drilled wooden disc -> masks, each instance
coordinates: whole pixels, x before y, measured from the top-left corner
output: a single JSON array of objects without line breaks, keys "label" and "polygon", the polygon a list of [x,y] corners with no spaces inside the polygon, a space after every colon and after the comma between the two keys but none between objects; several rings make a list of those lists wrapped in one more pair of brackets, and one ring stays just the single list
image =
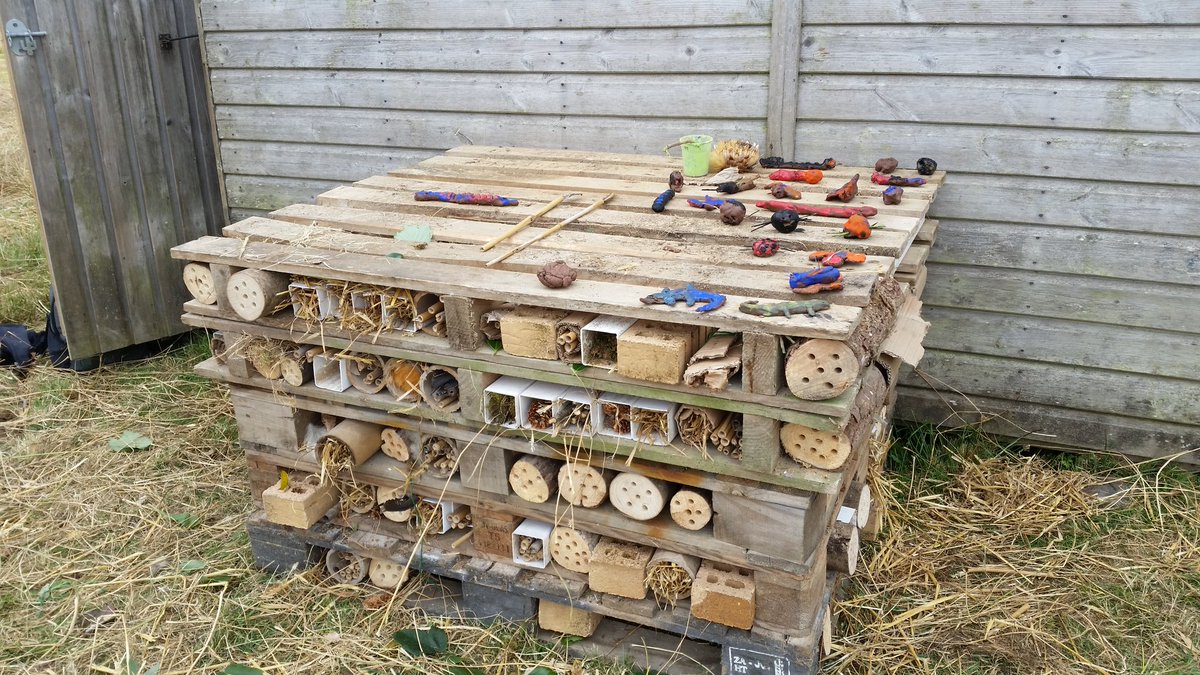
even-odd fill
[{"label": "drilled wooden disc", "polygon": [[858,378],[860,370],[854,353],[845,342],[822,339],[812,339],[790,348],[786,360],[785,375],[788,388],[796,397],[806,400],[824,400],[837,396],[847,390]]},{"label": "drilled wooden disc", "polygon": [[216,288],[209,266],[199,263],[188,263],[183,269],[183,278],[186,288],[197,301],[207,305],[217,304],[218,297]]},{"label": "drilled wooden disc", "polygon": [[234,274],[227,281],[227,297],[233,310],[244,320],[253,321],[273,313],[278,303],[277,295],[287,289],[287,276],[247,268]]},{"label": "drilled wooden disc", "polygon": [[670,502],[670,512],[673,520],[682,527],[689,530],[699,530],[704,528],[710,521],[712,517],[712,510],[711,505],[704,495],[691,490],[679,490],[672,498]]},{"label": "drilled wooden disc", "polygon": [[636,520],[649,520],[660,514],[666,504],[666,483],[633,473],[620,473],[612,481],[609,488],[609,500],[619,511]]},{"label": "drilled wooden disc", "polygon": [[368,559],[353,553],[331,549],[327,553],[325,560],[326,571],[332,579],[339,583],[355,585],[360,583],[365,579],[368,572],[369,564]]},{"label": "drilled wooden disc", "polygon": [[410,457],[410,451],[408,443],[400,430],[393,428],[385,428],[381,434],[381,451],[387,456],[398,461],[405,462],[409,461]]},{"label": "drilled wooden disc", "polygon": [[375,586],[387,590],[395,589],[406,581],[408,577],[408,568],[404,565],[387,560],[379,559],[371,559],[369,565],[369,580]]},{"label": "drilled wooden disc", "polygon": [[566,462],[559,471],[558,480],[558,487],[559,493],[563,499],[572,505],[593,508],[602,505],[606,498],[608,488],[606,478],[601,470],[594,467],[576,462]]},{"label": "drilled wooden disc", "polygon": [[557,485],[558,463],[548,458],[527,456],[516,461],[509,473],[509,483],[515,494],[522,499],[534,503],[543,503],[547,501],[556,493]]},{"label": "drilled wooden disc", "polygon": [[822,469],[835,469],[841,467],[850,455],[851,449],[849,439],[842,434],[817,430],[797,424],[784,424],[780,430],[781,444],[784,451],[796,461]]},{"label": "drilled wooden disc", "polygon": [[598,537],[567,527],[555,527],[551,533],[550,548],[552,559],[556,562],[569,570],[587,574],[590,570],[590,556]]},{"label": "drilled wooden disc", "polygon": [[281,361],[279,365],[282,379],[290,385],[299,387],[303,385],[309,377],[306,371],[306,363],[293,358],[289,358]]}]

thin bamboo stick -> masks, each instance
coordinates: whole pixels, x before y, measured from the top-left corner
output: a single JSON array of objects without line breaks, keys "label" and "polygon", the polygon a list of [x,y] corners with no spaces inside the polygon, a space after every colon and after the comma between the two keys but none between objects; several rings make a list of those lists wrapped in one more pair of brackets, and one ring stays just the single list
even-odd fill
[{"label": "thin bamboo stick", "polygon": [[514,254],[524,250],[533,244],[547,237],[564,228],[571,223],[598,209],[615,196],[614,194],[608,194],[597,201],[590,206],[579,213],[572,216],[550,228],[541,234],[527,242],[516,247],[486,263],[486,267],[490,267],[501,262]]},{"label": "thin bamboo stick", "polygon": [[540,210],[524,219],[502,234],[490,240],[481,246],[481,250],[486,251],[491,249],[501,242],[505,240],[529,226],[540,217],[555,208],[568,198],[578,196],[582,193],[565,193],[550,202]]}]

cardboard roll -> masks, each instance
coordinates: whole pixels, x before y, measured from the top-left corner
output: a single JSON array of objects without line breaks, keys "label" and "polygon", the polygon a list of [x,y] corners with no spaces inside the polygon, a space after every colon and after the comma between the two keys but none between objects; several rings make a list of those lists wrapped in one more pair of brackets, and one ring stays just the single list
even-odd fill
[{"label": "cardboard roll", "polygon": [[298,387],[313,379],[313,371],[311,362],[307,356],[308,348],[299,346],[279,362],[280,374],[281,378],[290,385]]},{"label": "cardboard roll", "polygon": [[408,580],[409,568],[405,565],[382,559],[370,559],[368,575],[372,585],[385,590],[391,590],[399,587]]},{"label": "cardboard roll", "polygon": [[317,445],[320,459],[323,465],[337,469],[344,468],[348,465],[359,466],[380,449],[382,427],[370,423],[347,419],[340,422],[318,440]]},{"label": "cardboard roll", "polygon": [[553,529],[550,539],[550,552],[553,560],[569,570],[581,573],[588,573],[590,569],[590,562],[592,551],[600,539],[599,535],[578,530],[568,527],[559,526]]},{"label": "cardboard roll", "polygon": [[449,478],[456,472],[459,452],[456,440],[440,436],[427,436],[421,440],[421,452],[423,460],[427,464],[430,474],[438,478]]},{"label": "cardboard roll", "polygon": [[822,339],[810,339],[789,349],[786,359],[785,377],[788,388],[796,397],[806,400],[824,400],[838,396],[849,388],[858,379],[860,368],[854,352],[845,342]]},{"label": "cardboard roll", "polygon": [[712,509],[710,501],[702,494],[692,490],[684,489],[678,491],[670,500],[670,511],[672,519],[683,528],[694,531],[704,529],[712,519]]},{"label": "cardboard roll", "polygon": [[558,476],[560,463],[549,458],[533,456],[523,456],[514,463],[509,473],[509,484],[515,494],[523,500],[533,503],[544,503],[557,493],[558,487]]},{"label": "cardboard roll", "polygon": [[612,472],[607,472],[579,462],[567,461],[559,470],[557,483],[560,496],[571,505],[592,508],[598,507],[604,503],[607,497],[608,485]]},{"label": "cardboard roll", "polygon": [[781,444],[785,453],[797,461],[817,468],[829,470],[841,467],[847,460],[851,452],[851,445],[848,437],[843,434],[816,430],[805,426],[790,423],[782,425],[780,433]]},{"label": "cardboard roll", "polygon": [[384,428],[381,434],[381,451],[387,456],[398,461],[408,463],[411,457],[409,441],[400,429],[390,428]]},{"label": "cardboard roll", "polygon": [[666,506],[669,487],[666,482],[646,477],[639,474],[625,472],[617,475],[609,485],[609,501],[622,513],[635,520],[648,520],[657,516]]},{"label": "cardboard roll", "polygon": [[367,558],[350,552],[331,549],[327,552],[325,559],[325,566],[327,573],[335,582],[343,584],[356,585],[360,583],[366,578],[370,564]]},{"label": "cardboard roll", "polygon": [[385,366],[382,358],[376,355],[364,354],[354,354],[352,358],[346,358],[347,372],[347,377],[351,384],[356,390],[369,394],[374,394],[383,390],[386,385]]},{"label": "cardboard roll", "polygon": [[449,412],[457,412],[461,406],[459,398],[459,383],[456,369],[440,366],[429,366],[420,376],[419,385],[421,397],[434,409]]},{"label": "cardboard roll", "polygon": [[232,309],[244,320],[251,321],[273,314],[280,307],[280,296],[286,293],[288,288],[288,279],[285,275],[247,268],[234,274],[228,279],[226,293]]},{"label": "cardboard roll", "polygon": [[424,368],[419,364],[401,359],[389,359],[385,365],[385,385],[390,393],[399,401],[417,401],[421,399],[421,378]]},{"label": "cardboard roll", "polygon": [[217,304],[218,295],[215,283],[210,268],[206,264],[192,262],[185,265],[183,272],[183,278],[185,286],[194,299],[203,304],[210,305]]},{"label": "cardboard roll", "polygon": [[379,488],[376,493],[376,500],[381,515],[392,522],[405,523],[411,519],[418,499],[410,495],[402,488]]}]

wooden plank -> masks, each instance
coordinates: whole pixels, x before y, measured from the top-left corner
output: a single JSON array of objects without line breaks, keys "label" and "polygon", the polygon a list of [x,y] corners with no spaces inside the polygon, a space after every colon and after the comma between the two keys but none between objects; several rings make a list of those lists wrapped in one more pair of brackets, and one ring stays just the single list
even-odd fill
[{"label": "wooden plank", "polygon": [[[355,222],[366,222],[399,213],[450,216],[457,218],[480,219],[495,223],[515,223],[537,211],[548,201],[547,196],[555,193],[538,193],[541,199],[527,200],[519,207],[501,208],[414,201],[411,191],[384,190],[355,186],[343,186],[322,193],[318,200],[321,206],[353,209]],[[745,246],[752,241],[746,229],[728,227],[710,214],[657,214],[652,219],[635,210],[620,211],[605,208],[588,215],[570,226],[572,231],[650,238],[672,237],[682,242],[709,243],[738,246]],[[911,230],[880,229],[869,240],[850,240],[838,237],[842,224],[837,219],[813,218],[803,230],[780,236],[772,229],[769,236],[776,235],[781,242],[815,250],[841,248],[874,255],[894,257],[907,248]],[[273,217],[293,219],[291,207],[273,212]],[[504,194],[533,194],[506,189]],[[755,219],[767,220],[765,212],[756,214]],[[454,184],[441,183],[442,187],[453,189]],[[323,224],[332,225],[334,220],[322,219]],[[585,201],[589,196],[578,198]]]},{"label": "wooden plank", "polygon": [[805,30],[801,57],[805,73],[864,73],[877,69],[858,46],[869,43],[873,54],[887,54],[887,71],[902,74],[1009,75],[1060,78],[1070,77],[1175,80],[1192,78],[1192,74],[1181,68],[1176,55],[1189,51],[1200,36],[1200,26],[1175,26],[1167,32],[1158,27],[1030,26],[932,26],[883,24],[874,26],[833,25],[809,26]]},{"label": "wooden plank", "polygon": [[[1200,284],[1200,257],[1194,244],[1178,237],[1056,226],[1022,225],[942,218],[940,222],[941,237],[930,254],[933,262],[1005,268],[1044,269],[1062,273],[1122,279],[1134,277],[1140,280],[1194,286]],[[1132,266],[1138,261],[1153,261],[1154,264],[1138,265],[1135,273]]]},{"label": "wooden plank", "polygon": [[1021,443],[1039,447],[1063,447],[1133,455],[1150,458],[1177,457],[1176,461],[1200,465],[1200,455],[1195,450],[1200,444],[1200,429],[1196,426],[1063,407],[973,395],[968,397],[948,392],[937,394],[922,386],[901,386],[896,412],[897,419],[934,423],[950,427],[981,424],[986,432],[1019,439]]},{"label": "wooden plank", "polygon": [[[444,149],[466,142],[489,144],[507,143],[541,147],[607,148],[635,152],[660,152],[665,141],[695,132],[699,121],[681,117],[656,119],[654,135],[644,134],[642,121],[636,118],[553,115],[510,115],[486,113],[425,112],[307,107],[303,108],[260,106],[218,106],[215,112],[221,139],[284,141],[306,138],[318,143],[341,145],[397,146],[426,149]],[[715,118],[702,121],[705,131],[719,137],[762,137],[766,122]]]},{"label": "wooden plank", "polygon": [[[646,257],[615,254],[620,248],[606,247],[584,254],[551,249],[529,248],[490,268],[534,275],[547,264],[562,260],[575,269],[581,280],[608,281],[646,286],[679,288],[691,283],[714,292],[784,300],[794,299],[795,295],[788,286],[786,273],[775,270],[727,269],[705,262],[689,260],[674,260],[668,255]],[[225,234],[231,237],[335,251],[345,251],[385,257],[399,252],[407,260],[420,260],[476,268],[482,267],[496,256],[496,251],[483,252],[476,245],[435,242],[415,244],[376,236],[347,233],[343,230],[256,218],[225,228]],[[827,294],[829,302],[841,305],[862,307],[868,304],[878,271],[844,270],[842,276],[844,290]],[[795,254],[794,270],[814,267],[803,254]],[[539,233],[523,231],[521,239],[527,239]],[[522,243],[519,239],[508,243],[515,245]],[[508,245],[496,250],[505,251]]]},{"label": "wooden plank", "polygon": [[933,324],[924,344],[928,348],[981,354],[1192,380],[1200,380],[1200,335],[1169,331],[1124,326],[1116,316],[1110,324],[1080,322],[1019,314],[1005,314],[926,305],[921,317]]},{"label": "wooden plank", "polygon": [[371,30],[400,29],[416,26],[429,29],[457,29],[465,26],[500,29],[660,27],[665,22],[672,26],[749,25],[769,23],[769,14],[763,3],[746,0],[699,6],[680,13],[674,0],[623,0],[606,4],[603,12],[583,0],[534,0],[515,4],[493,0],[447,3],[369,3],[361,5],[348,5],[341,0],[309,0],[302,6],[266,4],[250,0],[207,0],[199,3],[207,31],[225,31],[362,29]]},{"label": "wooden plank", "polygon": [[1061,80],[1048,86],[1045,79],[880,74],[805,75],[800,81],[800,105],[796,116],[802,120],[853,120],[863,122],[917,122],[1083,129],[1102,131],[1200,132],[1200,92],[1187,83],[1085,79]]},{"label": "wooden plank", "polygon": [[935,219],[926,218],[921,227],[918,231],[914,240],[914,244],[922,244],[931,245],[935,242],[939,221]]},{"label": "wooden plank", "polygon": [[529,377],[533,374],[542,381],[571,386],[583,386],[602,391],[633,395],[778,419],[819,429],[837,431],[845,426],[850,407],[857,392],[857,385],[835,398],[819,401],[806,401],[784,394],[773,396],[744,392],[734,385],[717,395],[681,384],[669,385],[634,380],[600,368],[591,368],[576,372],[568,363],[513,356],[504,352],[493,353],[489,346],[465,356],[439,339],[421,335],[381,335],[370,340],[332,326],[321,326],[317,333],[285,316],[260,319],[256,324],[248,324],[234,319],[213,307],[191,301],[185,305],[184,321],[189,325],[238,333],[249,331],[276,339],[469,369],[500,375]]},{"label": "wooden plank", "polygon": [[221,143],[222,162],[226,175],[266,176],[277,178],[301,178],[322,180],[355,181],[368,175],[382,173],[397,166],[415,163],[436,154],[431,150],[362,146],[346,146],[289,142],[269,142],[226,140]]},{"label": "wooden plank", "polygon": [[805,6],[804,19],[806,23],[850,24],[1010,24],[1077,25],[1084,24],[1121,25],[1200,24],[1200,8],[1187,0],[1143,0],[1134,4],[1123,0],[1063,0],[1050,4],[1027,3],[1022,0],[994,0],[983,4],[969,0],[844,0],[840,3],[813,3]]},{"label": "wooden plank", "polygon": [[208,32],[206,38],[210,68],[299,68],[434,71],[470,71],[480,73],[517,72],[588,72],[759,73],[767,71],[769,29],[765,26],[706,26],[702,28],[549,29],[494,31],[466,28],[460,23],[448,30],[387,30],[269,31],[236,33]]},{"label": "wooden plank", "polygon": [[947,264],[932,262],[928,265],[931,280],[925,300],[930,305],[990,311],[1176,331],[1200,335],[1200,313],[1179,310],[1193,305],[1196,292],[1193,287],[1144,281],[1068,275],[1040,269],[1010,269]]},{"label": "wooden plank", "polygon": [[[1200,389],[1195,382],[1161,377],[984,355],[930,349],[926,351],[920,369],[940,388],[970,396],[977,395],[1094,412],[1109,413],[1118,405],[1124,415],[1173,423],[1200,424]],[[911,385],[923,382],[916,374],[910,373],[901,382]]]},{"label": "wooden plank", "polygon": [[[824,151],[831,138],[843,139],[840,144],[849,162],[870,161],[867,157],[892,156],[900,157],[931,156],[944,166],[971,173],[1070,178],[1194,186],[1200,184],[1195,172],[1193,159],[1200,151],[1200,137],[1196,134],[1178,134],[1107,132],[1099,135],[1094,131],[1058,129],[973,126],[969,125],[938,125],[935,131],[925,123],[877,123],[864,128],[860,122],[824,122],[812,121],[797,126],[797,147],[809,154]],[[945,214],[937,212],[935,217],[944,218]]]},{"label": "wooden plank", "polygon": [[913,244],[897,266],[897,272],[909,275],[915,275],[924,265],[930,254],[930,246],[925,244]]},{"label": "wooden plank", "polygon": [[341,185],[338,181],[252,176],[225,175],[225,182],[228,204],[231,209],[268,211],[292,204],[314,201],[318,195]]},{"label": "wooden plank", "polygon": [[[356,71],[312,69],[221,69],[213,71],[212,86],[216,105],[318,106],[403,110],[553,115],[603,115],[652,118],[677,116],[679,112],[663,102],[689,100],[688,115],[701,118],[758,118],[767,107],[768,95],[767,77],[760,74],[695,73],[687,76],[654,72],[633,74],[516,72],[502,75],[502,85],[491,78],[465,77],[459,72],[423,72],[418,76],[399,70]],[[696,91],[722,91],[722,96],[696,97]]]},{"label": "wooden plank", "polygon": [[651,287],[595,281],[578,281],[567,288],[549,292],[538,284],[533,284],[531,275],[491,269],[474,270],[470,278],[460,278],[454,266],[407,260],[400,266],[392,259],[345,252],[325,252],[310,248],[300,255],[292,247],[266,243],[250,243],[235,239],[206,237],[171,249],[174,258],[212,263],[234,264],[288,274],[314,275],[318,277],[377,284],[384,280],[388,286],[538,306],[671,322],[673,313],[678,320],[730,331],[759,330],[776,334],[843,339],[852,331],[857,322],[860,309],[835,305],[817,317],[761,317],[738,312],[737,305],[754,298],[729,295],[724,307],[703,314],[661,305],[645,305],[639,299],[662,289]]},{"label": "wooden plank", "polygon": [[767,134],[764,149],[767,156],[790,156],[793,150],[799,83],[801,28],[802,0],[773,2],[771,8],[770,60],[768,74],[769,97],[767,111]]}]

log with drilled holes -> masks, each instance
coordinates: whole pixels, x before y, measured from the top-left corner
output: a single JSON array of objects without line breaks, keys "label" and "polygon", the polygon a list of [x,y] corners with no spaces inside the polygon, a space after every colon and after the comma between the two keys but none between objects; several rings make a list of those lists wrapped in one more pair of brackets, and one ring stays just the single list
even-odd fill
[{"label": "log with drilled holes", "polygon": [[509,473],[509,484],[515,494],[526,501],[536,503],[544,503],[557,494],[558,486],[558,474],[561,463],[546,457],[527,456],[521,458],[514,463]]},{"label": "log with drilled holes", "polygon": [[189,263],[184,267],[183,278],[185,286],[190,293],[197,301],[207,305],[215,305],[218,301],[218,292],[209,266],[199,263]]},{"label": "log with drilled holes", "polygon": [[630,472],[621,472],[609,484],[609,500],[618,511],[635,520],[649,520],[660,514],[666,505],[670,489],[667,482]]},{"label": "log with drilled holes", "polygon": [[591,508],[599,506],[605,502],[607,496],[608,484],[612,480],[613,472],[597,468],[578,461],[567,460],[559,470],[557,484],[560,496],[570,505]]},{"label": "log with drilled holes", "polygon": [[670,511],[672,519],[679,525],[689,530],[703,530],[712,519],[712,507],[709,499],[697,491],[686,489],[682,489],[672,496],[670,503]]},{"label": "log with drilled holes", "polygon": [[575,572],[586,573],[590,571],[590,562],[592,551],[600,539],[599,535],[564,526],[556,526],[551,533],[550,548],[551,555],[553,560],[567,569]]}]

